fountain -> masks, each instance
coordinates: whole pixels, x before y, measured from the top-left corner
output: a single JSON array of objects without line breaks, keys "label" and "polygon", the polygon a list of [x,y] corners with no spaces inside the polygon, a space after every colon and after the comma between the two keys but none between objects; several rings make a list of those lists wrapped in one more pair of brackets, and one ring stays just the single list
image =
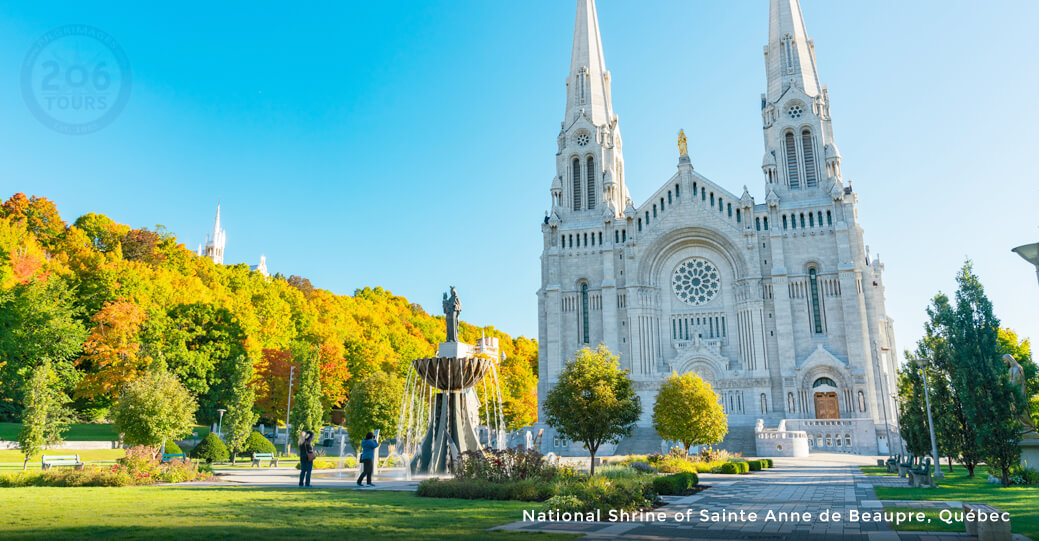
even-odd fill
[{"label": "fountain", "polygon": [[[505,448],[504,418],[497,371],[499,354],[497,338],[481,338],[475,347],[459,341],[457,332],[460,303],[453,286],[450,297],[444,293],[444,309],[447,316],[447,342],[440,344],[436,357],[413,360],[407,376],[398,425],[398,452],[407,464],[405,475],[449,473],[461,453],[486,447]],[[478,432],[482,408],[487,437],[483,443]],[[483,383],[482,403],[476,386]]]}]

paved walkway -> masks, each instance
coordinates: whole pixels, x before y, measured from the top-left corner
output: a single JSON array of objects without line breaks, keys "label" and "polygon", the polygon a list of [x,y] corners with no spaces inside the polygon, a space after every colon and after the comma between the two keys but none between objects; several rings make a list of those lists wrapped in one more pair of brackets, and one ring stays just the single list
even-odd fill
[{"label": "paved walkway", "polygon": [[[366,487],[362,489],[356,485],[357,468],[340,470],[314,470],[311,479],[311,486],[321,488],[348,488],[364,490],[381,490],[414,491],[421,479],[408,481],[403,478],[403,469],[382,469],[380,475],[373,476],[374,487]],[[221,486],[238,485],[254,487],[289,487],[298,486],[299,471],[293,467],[277,467],[279,468],[214,469],[214,473],[218,474],[219,481],[198,483],[191,483],[192,486]]]},{"label": "paved walkway", "polygon": [[701,483],[711,488],[692,496],[667,498],[665,505],[655,510],[664,513],[665,520],[618,522],[557,522],[520,521],[498,528],[513,531],[573,533],[585,534],[590,539],[664,540],[669,539],[712,539],[771,540],[794,539],[805,541],[841,539],[879,541],[925,541],[964,540],[966,535],[914,532],[893,532],[886,522],[850,520],[849,511],[860,514],[882,511],[883,503],[878,501],[871,482],[859,469],[859,465],[875,464],[875,459],[837,455],[813,456],[809,459],[775,459],[775,468],[745,476],[701,474]]}]

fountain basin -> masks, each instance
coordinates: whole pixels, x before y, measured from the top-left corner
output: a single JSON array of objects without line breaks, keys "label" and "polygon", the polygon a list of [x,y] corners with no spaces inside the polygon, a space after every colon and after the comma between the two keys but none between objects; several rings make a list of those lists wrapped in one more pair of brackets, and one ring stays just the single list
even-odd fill
[{"label": "fountain basin", "polygon": [[434,357],[412,360],[412,366],[424,381],[431,386],[442,391],[457,392],[473,387],[485,377],[491,370],[494,363],[493,359],[482,357]]}]

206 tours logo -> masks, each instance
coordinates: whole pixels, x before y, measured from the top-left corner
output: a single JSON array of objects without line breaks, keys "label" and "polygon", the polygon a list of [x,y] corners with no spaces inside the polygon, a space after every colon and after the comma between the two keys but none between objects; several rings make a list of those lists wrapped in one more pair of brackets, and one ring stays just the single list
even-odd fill
[{"label": "206 tours logo", "polygon": [[21,82],[23,97],[30,111],[45,125],[57,131],[68,134],[87,134],[101,129],[119,115],[129,99],[132,79],[129,61],[119,44],[104,31],[87,25],[74,24],[56,28],[41,36],[31,47],[24,60],[21,75]]}]

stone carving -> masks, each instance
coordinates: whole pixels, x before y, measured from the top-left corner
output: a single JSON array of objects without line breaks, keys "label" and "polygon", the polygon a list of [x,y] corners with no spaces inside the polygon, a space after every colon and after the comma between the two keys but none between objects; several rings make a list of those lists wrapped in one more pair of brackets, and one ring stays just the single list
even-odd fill
[{"label": "stone carving", "polygon": [[454,286],[450,286],[450,297],[446,291],[443,295],[443,307],[446,318],[446,325],[447,337],[446,342],[459,342],[458,335],[459,316],[461,309],[460,301],[458,297]]},{"label": "stone carving", "polygon": [[[1009,380],[1011,385],[1019,390],[1021,396],[1027,400],[1028,396],[1023,369],[1013,356],[1009,354],[1004,354],[1002,358],[1008,369]],[[1019,422],[1023,425],[1023,433],[1036,433],[1037,429],[1030,416],[1029,408],[1027,406],[1019,412],[1017,407],[1011,408],[1017,416]]]}]

